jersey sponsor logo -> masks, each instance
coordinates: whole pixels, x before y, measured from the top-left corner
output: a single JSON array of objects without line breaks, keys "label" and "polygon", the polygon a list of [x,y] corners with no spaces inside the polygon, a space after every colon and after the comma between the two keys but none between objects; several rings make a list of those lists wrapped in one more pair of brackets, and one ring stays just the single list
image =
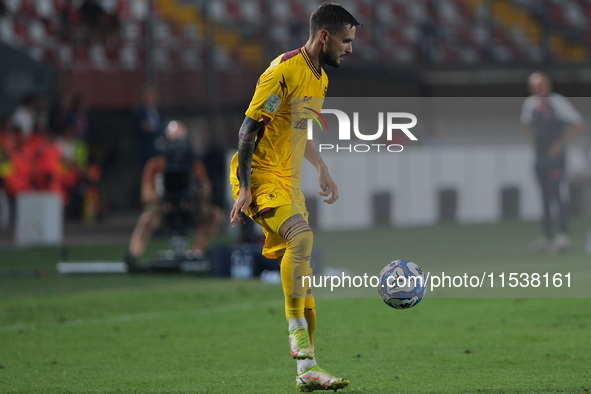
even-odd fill
[{"label": "jersey sponsor logo", "polygon": [[328,86],[329,85],[325,85],[324,88],[324,92],[323,96],[326,97]]},{"label": "jersey sponsor logo", "polygon": [[275,113],[278,107],[281,103],[282,102],[281,98],[276,95],[272,93],[271,93],[268,98],[265,102],[263,106],[264,109],[268,112],[272,114]]},{"label": "jersey sponsor logo", "polygon": [[306,118],[304,118],[297,121],[293,121],[292,123],[292,127],[295,129],[303,130],[307,130],[308,126],[308,119]]}]

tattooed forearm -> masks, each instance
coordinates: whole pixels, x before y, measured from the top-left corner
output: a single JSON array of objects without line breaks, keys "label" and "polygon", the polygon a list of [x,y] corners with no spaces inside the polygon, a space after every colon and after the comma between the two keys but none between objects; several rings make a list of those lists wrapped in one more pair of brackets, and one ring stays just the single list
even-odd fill
[{"label": "tattooed forearm", "polygon": [[257,122],[250,118],[246,117],[240,129],[239,134],[238,159],[238,168],[240,183],[240,187],[247,187],[251,185],[251,169],[255,144],[256,135],[262,127],[262,122]]},{"label": "tattooed forearm", "polygon": [[246,131],[244,125],[240,129],[239,140],[238,155],[240,187],[250,186],[251,167],[252,163],[256,133]]}]

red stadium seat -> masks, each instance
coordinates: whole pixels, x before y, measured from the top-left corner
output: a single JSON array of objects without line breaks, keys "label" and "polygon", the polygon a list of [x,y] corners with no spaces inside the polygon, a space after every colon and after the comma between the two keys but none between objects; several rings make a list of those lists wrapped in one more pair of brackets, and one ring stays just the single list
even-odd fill
[{"label": "red stadium seat", "polygon": [[125,0],[120,0],[117,2],[117,6],[116,11],[118,16],[123,19],[128,19],[133,18],[133,16],[130,9],[129,2]]},{"label": "red stadium seat", "polygon": [[369,0],[362,0],[357,2],[357,13],[355,14],[358,21],[366,25],[366,26],[370,26],[374,19],[374,8],[373,3]]},{"label": "red stadium seat", "polygon": [[35,5],[33,1],[34,0],[22,0],[21,3],[20,8],[20,12],[23,13],[31,15],[35,15]]},{"label": "red stadium seat", "polygon": [[550,11],[550,16],[552,21],[557,24],[562,26],[566,25],[566,21],[565,20],[562,9],[559,5],[550,3],[549,5]]},{"label": "red stadium seat", "polygon": [[65,4],[66,0],[53,0],[52,2],[54,9],[54,14],[57,14],[61,12],[65,6]]},{"label": "red stadium seat", "polygon": [[80,45],[75,48],[74,49],[74,67],[78,69],[85,69],[88,67],[89,59],[88,47],[87,47],[83,45]]},{"label": "red stadium seat", "polygon": [[27,26],[25,20],[17,17],[14,21],[14,29],[15,37],[18,41],[22,43],[27,44],[29,40]]}]

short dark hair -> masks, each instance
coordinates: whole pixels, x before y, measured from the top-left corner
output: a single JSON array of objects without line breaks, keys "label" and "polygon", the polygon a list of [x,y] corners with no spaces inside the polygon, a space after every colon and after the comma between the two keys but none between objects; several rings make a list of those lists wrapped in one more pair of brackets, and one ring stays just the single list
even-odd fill
[{"label": "short dark hair", "polygon": [[310,34],[313,38],[320,30],[324,29],[328,30],[332,35],[344,29],[345,25],[351,28],[362,24],[357,21],[347,10],[338,3],[326,2],[318,7],[312,14],[310,20]]}]

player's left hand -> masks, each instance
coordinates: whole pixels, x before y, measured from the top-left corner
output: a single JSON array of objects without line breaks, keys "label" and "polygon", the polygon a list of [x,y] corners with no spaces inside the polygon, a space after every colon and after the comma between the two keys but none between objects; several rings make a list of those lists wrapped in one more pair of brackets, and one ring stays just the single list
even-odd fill
[{"label": "player's left hand", "polygon": [[248,185],[247,187],[240,187],[239,195],[233,206],[231,213],[231,224],[234,229],[236,226],[236,221],[238,221],[244,225],[246,224],[246,221],[240,217],[240,213],[244,213],[250,205],[252,201],[252,194],[251,189]]},{"label": "player's left hand", "polygon": [[319,175],[318,181],[321,191],[318,192],[318,194],[327,198],[322,200],[328,204],[332,204],[338,200],[339,196],[338,192],[338,188],[336,184],[331,177],[328,171],[322,171]]}]

